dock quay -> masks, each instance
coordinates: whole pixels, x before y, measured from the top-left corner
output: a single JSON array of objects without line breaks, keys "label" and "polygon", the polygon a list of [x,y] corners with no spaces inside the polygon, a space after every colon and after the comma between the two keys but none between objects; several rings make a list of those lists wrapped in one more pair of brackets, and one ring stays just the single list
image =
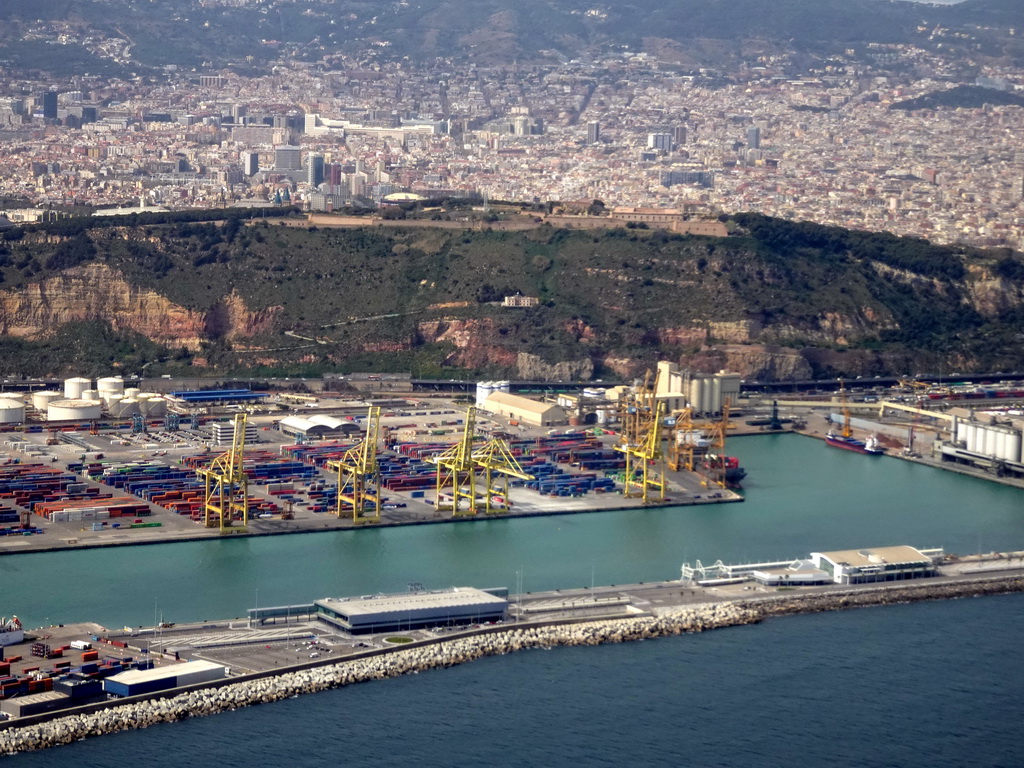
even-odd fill
[{"label": "dock quay", "polygon": [[196,662],[200,671],[230,665],[230,675],[193,684],[17,718],[0,723],[0,755],[69,743],[86,737],[201,716],[346,685],[444,667],[524,649],[626,642],[752,624],[775,617],[931,600],[1024,592],[1024,553],[993,554],[960,558],[945,555],[936,566],[936,576],[870,583],[765,588],[753,581],[709,587],[682,580],[508,596],[508,617],[493,623],[345,635],[336,627],[304,619],[253,627],[247,618],[184,626],[161,626],[117,634],[91,624],[30,631],[25,642],[36,642],[45,633],[51,645],[83,632],[93,640],[100,661],[112,647],[120,654],[147,655],[159,666],[183,669]]}]

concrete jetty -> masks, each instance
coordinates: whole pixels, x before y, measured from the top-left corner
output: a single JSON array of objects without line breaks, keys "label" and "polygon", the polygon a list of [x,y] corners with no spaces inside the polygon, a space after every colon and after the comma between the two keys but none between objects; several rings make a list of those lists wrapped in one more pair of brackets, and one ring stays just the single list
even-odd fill
[{"label": "concrete jetty", "polygon": [[0,754],[10,754],[67,744],[84,738],[217,713],[348,685],[461,664],[487,656],[501,655],[524,649],[629,642],[757,623],[767,618],[889,604],[1024,592],[1024,573],[1018,570],[1000,575],[937,581],[924,580],[801,594],[777,593],[767,596],[667,607],[650,614],[636,617],[564,622],[540,622],[522,625],[483,627],[438,639],[423,640],[392,649],[375,650],[344,661],[231,678],[212,685],[90,705],[61,713],[22,718],[0,725]]}]

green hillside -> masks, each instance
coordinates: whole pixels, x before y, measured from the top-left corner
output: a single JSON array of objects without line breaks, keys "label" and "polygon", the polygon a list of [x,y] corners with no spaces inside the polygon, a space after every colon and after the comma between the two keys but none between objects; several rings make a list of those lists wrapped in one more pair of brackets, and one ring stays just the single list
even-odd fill
[{"label": "green hillside", "polygon": [[[27,294],[34,285],[93,263],[104,263],[127,281],[206,317],[200,349],[145,340],[143,325],[131,333],[114,334],[101,311],[87,323],[5,343],[2,372],[58,373],[60,367],[100,369],[117,363],[127,369],[158,358],[167,370],[179,370],[197,359],[220,372],[315,373],[327,370],[413,370],[417,375],[514,374],[518,354],[526,351],[548,364],[589,361],[595,377],[665,359],[708,365],[722,363],[722,348],[780,346],[800,354],[816,373],[880,374],[939,368],[966,370],[1024,369],[1017,331],[1024,316],[1024,264],[1016,254],[929,245],[926,241],[796,223],[746,213],[729,219],[732,237],[708,238],[637,229],[584,232],[541,227],[525,232],[369,228],[320,230],[266,223],[185,223],[85,230],[54,244],[31,232],[0,247],[0,286],[11,298]],[[249,312],[262,312],[273,320],[248,335],[232,327],[224,297],[238,295]],[[540,299],[540,306],[518,310],[500,307],[501,297],[519,292]]]}]

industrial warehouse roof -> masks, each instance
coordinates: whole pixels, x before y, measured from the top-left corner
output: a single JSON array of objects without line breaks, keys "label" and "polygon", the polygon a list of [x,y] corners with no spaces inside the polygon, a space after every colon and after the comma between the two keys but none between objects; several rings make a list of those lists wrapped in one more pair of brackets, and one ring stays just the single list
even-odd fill
[{"label": "industrial warehouse roof", "polygon": [[129,686],[156,680],[161,680],[171,677],[176,677],[201,671],[208,671],[224,669],[223,665],[203,660],[197,660],[144,670],[131,670],[119,673],[108,678],[112,682]]},{"label": "industrial warehouse roof", "polygon": [[471,608],[475,606],[488,605],[498,608],[507,605],[507,600],[472,587],[462,587],[441,591],[413,592],[395,595],[382,595],[363,598],[353,598],[337,599],[326,598],[317,602],[337,612],[350,617],[424,610],[441,610],[455,608]]},{"label": "industrial warehouse roof", "polygon": [[552,409],[557,409],[559,406],[548,403],[545,403],[517,395],[498,391],[491,394],[486,398],[485,404],[494,404],[517,408],[523,411],[539,414],[544,414],[548,412]]},{"label": "industrial warehouse roof", "polygon": [[869,549],[849,550],[815,553],[835,563],[843,563],[853,566],[868,566],[882,564],[901,564],[925,562],[931,562],[931,558],[912,546],[891,546]]}]

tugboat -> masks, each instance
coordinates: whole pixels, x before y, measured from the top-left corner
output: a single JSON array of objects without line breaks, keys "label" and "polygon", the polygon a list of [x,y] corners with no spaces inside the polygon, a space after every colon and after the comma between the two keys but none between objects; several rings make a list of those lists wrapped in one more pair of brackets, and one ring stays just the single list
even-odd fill
[{"label": "tugboat", "polygon": [[872,436],[864,440],[857,439],[852,436],[852,430],[850,424],[850,411],[847,405],[845,390],[842,380],[840,380],[840,391],[844,420],[841,434],[836,434],[834,430],[830,429],[825,439],[827,445],[833,447],[869,455],[881,455],[885,452],[876,437]]}]

